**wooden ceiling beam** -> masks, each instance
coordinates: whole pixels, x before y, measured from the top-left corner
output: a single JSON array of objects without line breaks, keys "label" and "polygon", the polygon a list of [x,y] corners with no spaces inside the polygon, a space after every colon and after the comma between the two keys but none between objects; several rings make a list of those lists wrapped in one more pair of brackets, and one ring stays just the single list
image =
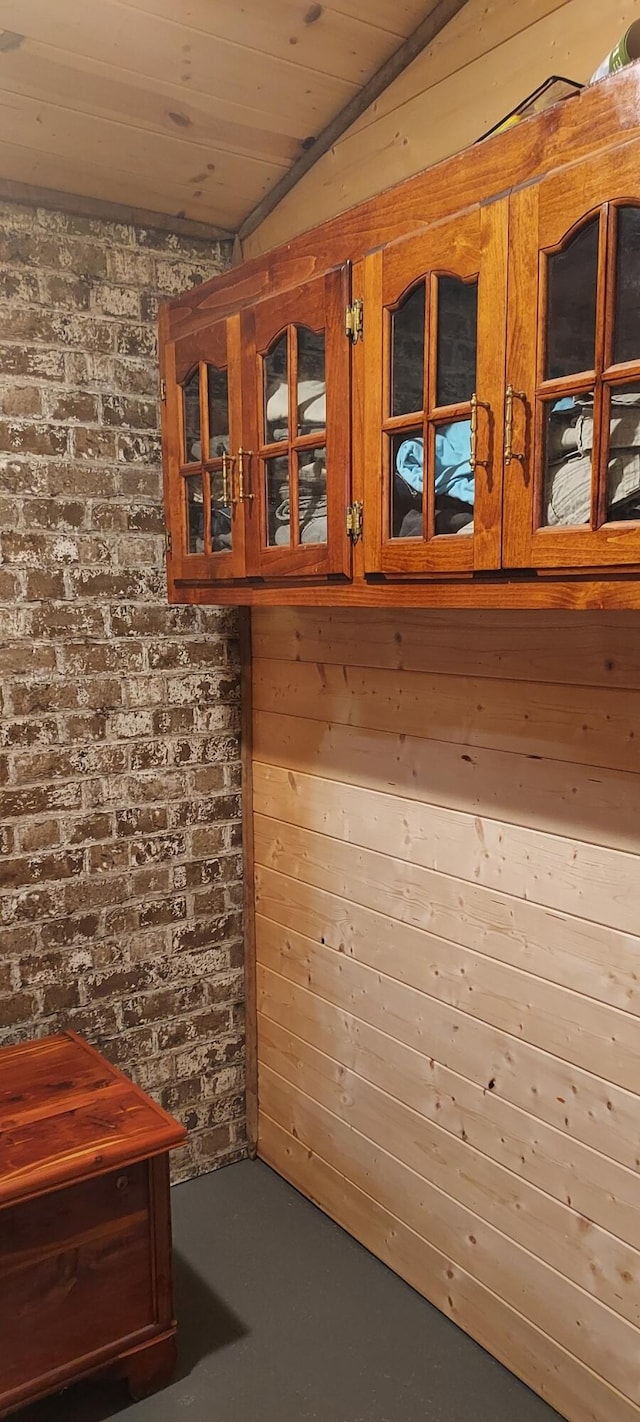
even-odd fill
[{"label": "wooden ceiling beam", "polygon": [[245,218],[238,231],[237,237],[240,242],[253,233],[284,197],[366,110],[437,36],[466,5],[469,0],[436,0],[428,15],[411,34],[335,117]]}]

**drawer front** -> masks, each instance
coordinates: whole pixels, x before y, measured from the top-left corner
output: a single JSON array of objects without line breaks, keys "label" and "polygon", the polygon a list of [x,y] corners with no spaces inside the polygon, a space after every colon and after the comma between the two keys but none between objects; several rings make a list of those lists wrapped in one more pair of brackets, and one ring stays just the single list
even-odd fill
[{"label": "drawer front", "polygon": [[85,1357],[149,1326],[154,1322],[153,1285],[147,1164],[142,1164],[0,1210],[0,1335],[2,1339],[2,1361],[0,1367],[0,1406],[8,1393],[42,1379],[57,1369],[80,1364]]}]

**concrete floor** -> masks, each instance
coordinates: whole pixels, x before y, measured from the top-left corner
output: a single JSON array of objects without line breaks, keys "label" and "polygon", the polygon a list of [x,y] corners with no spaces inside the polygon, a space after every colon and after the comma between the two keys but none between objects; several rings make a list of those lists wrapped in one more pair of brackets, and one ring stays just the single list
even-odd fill
[{"label": "concrete floor", "polygon": [[21,1422],[154,1422],[357,1422],[559,1422],[558,1415],[404,1283],[262,1163],[246,1161],[176,1188],[172,1193],[176,1263],[177,1314],[180,1328],[180,1364],[175,1381],[163,1392],[134,1406],[118,1385],[79,1385],[20,1414]]}]

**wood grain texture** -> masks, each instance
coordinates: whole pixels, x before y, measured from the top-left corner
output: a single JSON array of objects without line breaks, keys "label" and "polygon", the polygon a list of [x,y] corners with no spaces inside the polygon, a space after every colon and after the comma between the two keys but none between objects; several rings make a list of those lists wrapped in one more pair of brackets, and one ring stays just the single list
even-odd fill
[{"label": "wood grain texture", "polygon": [[470,0],[469,5],[347,132],[244,244],[245,256],[254,257],[305,231],[310,225],[328,219],[472,143],[550,75],[561,73],[584,83],[610,49],[614,35],[622,35],[638,14],[633,0],[610,0],[604,7],[599,0],[529,0],[525,7],[503,0],[488,6],[481,0]]},{"label": "wood grain texture", "polygon": [[303,1144],[265,1114],[261,1139],[263,1158],[431,1301],[568,1417],[579,1417],[582,1422],[602,1422],[603,1416],[614,1422],[637,1422],[638,1408],[560,1345],[411,1228],[364,1190],[360,1189],[315,1150]]},{"label": "wood grain texture", "polygon": [[171,601],[188,604],[246,605],[257,608],[292,607],[383,609],[395,608],[404,612],[416,608],[458,610],[516,611],[533,609],[552,610],[604,610],[624,611],[640,609],[640,580],[635,574],[630,577],[564,579],[556,576],[514,580],[502,577],[493,581],[453,580],[395,583],[369,583],[364,580],[345,584],[303,584],[301,580],[274,580],[264,587],[241,584],[231,587],[219,583],[173,580]]},{"label": "wood grain texture", "polygon": [[625,616],[586,614],[573,637],[573,619],[558,615],[411,612],[285,609],[254,611],[254,806],[260,1153],[575,1422],[640,1416],[637,1369],[640,1238],[638,907],[639,903],[636,729],[640,695],[633,626]]},{"label": "wood grain texture", "polygon": [[3,140],[0,146],[0,177],[129,204],[137,181],[139,206],[235,228],[334,117],[424,19],[425,5],[413,0],[395,6],[382,0],[364,10],[356,5],[314,7],[289,0],[277,5],[251,0],[240,9],[230,0],[212,6],[205,0],[196,0],[178,13],[170,0],[109,0],[79,12],[74,0],[60,0],[53,11],[47,0],[2,0],[0,24],[18,38],[3,54],[0,86]]},{"label": "wood grain texture", "polygon": [[[397,170],[387,180],[397,185],[317,226],[317,215],[312,208],[308,221],[314,228],[262,255],[174,299],[169,305],[169,334],[172,339],[207,326],[210,322],[263,298],[294,287],[348,260],[356,263],[373,250],[427,228],[494,196],[518,189],[555,170],[576,164],[592,153],[626,147],[638,137],[638,67],[630,66],[603,84],[593,86],[579,97],[465,150],[402,183]],[[349,204],[357,203],[356,195],[349,197]],[[425,168],[426,159],[416,167]]]},{"label": "wood grain texture", "polygon": [[168,1149],[184,1140],[185,1130],[75,1034],[67,1033],[4,1049],[0,1054],[0,1312],[2,1323],[2,1365],[0,1369],[0,1418],[83,1377],[110,1370],[128,1379],[132,1393],[138,1397],[167,1382],[175,1362],[175,1323],[173,1308]]},{"label": "wood grain texture", "polygon": [[128,1163],[181,1145],[187,1131],[75,1033],[70,1032],[0,1050],[0,1206],[26,1196],[31,1197],[71,1181],[75,1182],[98,1175],[124,1161]]}]

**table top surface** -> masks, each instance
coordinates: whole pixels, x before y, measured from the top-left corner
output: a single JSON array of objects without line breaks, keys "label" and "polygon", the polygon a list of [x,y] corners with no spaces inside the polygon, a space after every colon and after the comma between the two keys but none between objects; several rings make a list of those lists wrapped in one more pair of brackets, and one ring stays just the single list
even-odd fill
[{"label": "table top surface", "polygon": [[0,1050],[0,1206],[45,1192],[166,1151],[182,1143],[187,1130],[75,1033],[68,1032]]}]

